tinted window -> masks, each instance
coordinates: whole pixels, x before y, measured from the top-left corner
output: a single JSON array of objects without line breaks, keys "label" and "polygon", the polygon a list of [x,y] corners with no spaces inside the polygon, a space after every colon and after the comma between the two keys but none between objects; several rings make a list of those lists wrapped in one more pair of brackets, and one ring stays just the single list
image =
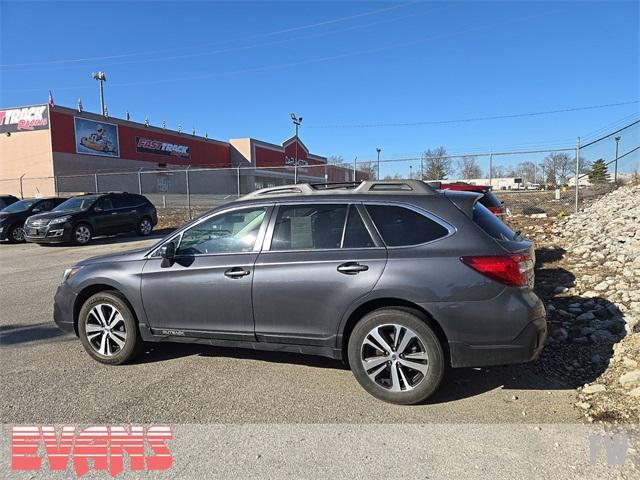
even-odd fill
[{"label": "tinted window", "polygon": [[366,248],[375,246],[356,207],[352,205],[349,209],[348,218],[344,237],[343,248]]},{"label": "tinted window", "polygon": [[7,207],[2,210],[5,212],[13,212],[13,213],[25,211],[27,210],[39,200],[33,199],[26,199],[28,200],[23,200],[13,203]]},{"label": "tinted window", "polygon": [[447,235],[448,231],[445,227],[421,214],[417,212],[404,207],[380,205],[367,205],[366,208],[384,241],[389,246],[402,246],[417,245],[438,239]]},{"label": "tinted window", "polygon": [[34,209],[38,209],[42,212],[50,211],[54,206],[54,202],[51,200],[45,200],[35,205]]},{"label": "tinted window", "polygon": [[76,211],[85,210],[89,208],[96,201],[97,197],[93,196],[89,196],[85,197],[77,197],[71,198],[63,202],[54,209],[54,211]]},{"label": "tinted window", "polygon": [[143,205],[145,201],[144,197],[138,195],[130,194],[119,194],[112,197],[114,208],[130,208],[137,207]]},{"label": "tinted window", "polygon": [[474,204],[473,213],[473,221],[488,234],[496,239],[503,240],[512,240],[516,238],[516,234],[504,223],[484,206],[479,203]]},{"label": "tinted window", "polygon": [[100,208],[105,211],[109,210],[113,210],[114,208],[112,201],[110,197],[103,197],[96,203],[96,207]]},{"label": "tinted window", "polygon": [[280,206],[277,218],[270,250],[332,249],[340,248],[344,229],[347,210],[347,205],[332,205],[310,205]]},{"label": "tinted window", "polygon": [[489,207],[497,208],[502,206],[502,203],[494,193],[490,191],[488,191],[484,193],[483,197],[479,200],[484,206]]},{"label": "tinted window", "polygon": [[248,252],[253,250],[259,230],[266,212],[266,208],[251,208],[230,212],[212,217],[193,227],[183,233],[177,253],[183,255],[222,253],[233,253]]}]

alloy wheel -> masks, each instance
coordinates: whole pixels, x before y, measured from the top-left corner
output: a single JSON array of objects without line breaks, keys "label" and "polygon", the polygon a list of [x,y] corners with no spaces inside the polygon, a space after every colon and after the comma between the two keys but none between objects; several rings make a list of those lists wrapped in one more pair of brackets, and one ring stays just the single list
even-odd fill
[{"label": "alloy wheel", "polygon": [[15,227],[12,233],[12,237],[14,241],[19,242],[20,242],[24,241],[25,237],[25,232],[23,228],[24,227]]},{"label": "alloy wheel", "polygon": [[82,244],[86,243],[90,240],[91,236],[91,233],[90,228],[84,225],[81,225],[75,229],[75,238],[78,243]]},{"label": "alloy wheel", "polygon": [[140,225],[140,233],[143,235],[147,235],[151,232],[152,228],[152,224],[151,224],[150,220],[145,218],[141,220]]},{"label": "alloy wheel", "polygon": [[124,319],[121,313],[112,305],[106,303],[102,303],[95,306],[91,309],[86,319],[86,336],[89,343],[94,350],[101,355],[106,356],[112,356],[118,353],[124,348],[127,338],[127,334]]},{"label": "alloy wheel", "polygon": [[427,352],[423,342],[415,332],[405,326],[394,324],[385,324],[376,327],[367,334],[361,346],[360,360],[368,377],[379,386],[393,392],[400,392],[412,390],[425,379],[429,366],[429,361]]}]

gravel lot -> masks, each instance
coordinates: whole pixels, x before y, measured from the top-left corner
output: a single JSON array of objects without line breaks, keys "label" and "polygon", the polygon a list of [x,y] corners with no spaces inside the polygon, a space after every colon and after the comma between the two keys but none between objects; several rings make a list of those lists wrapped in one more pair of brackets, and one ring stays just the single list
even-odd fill
[{"label": "gravel lot", "polygon": [[[410,407],[387,405],[366,394],[340,362],[300,355],[177,344],[155,344],[134,364],[115,367],[102,366],[90,359],[75,336],[63,335],[52,322],[52,297],[64,268],[85,257],[149,245],[155,241],[126,236],[99,240],[86,247],[42,247],[35,245],[0,245],[0,266],[3,278],[0,294],[0,347],[1,363],[0,416],[4,431],[0,451],[6,451],[9,424],[167,424],[176,426],[175,469],[189,477],[211,473],[256,476],[256,469],[296,479],[317,460],[335,473],[332,450],[349,451],[353,443],[378,435],[390,448],[371,447],[372,456],[345,466],[343,476],[358,476],[374,472],[384,479],[401,472],[414,476],[417,463],[395,469],[394,450],[400,449],[408,433],[398,424],[423,424],[412,436],[417,445],[430,445],[424,475],[446,478],[452,467],[449,455],[469,452],[454,463],[459,476],[472,478],[473,467],[497,478],[514,477],[482,453],[500,445],[509,462],[536,477],[549,468],[570,479],[578,466],[584,477],[602,478],[603,469],[589,469],[588,432],[583,427],[580,413],[572,406],[576,401],[575,391],[556,380],[545,380],[535,365],[453,370],[437,394],[427,404]],[[456,429],[467,432],[463,443],[442,439],[438,444],[429,443],[432,435],[455,435]],[[233,453],[242,437],[252,445],[241,462]],[[316,457],[299,442],[312,442],[321,457]],[[485,430],[472,433],[463,424],[484,425]],[[560,448],[563,452],[551,463],[544,457]],[[510,438],[517,430],[523,439],[512,445]],[[205,444],[221,454],[207,457]],[[3,454],[0,472],[8,468]],[[573,467],[561,459],[570,455]],[[450,433],[443,424],[452,425]]]}]

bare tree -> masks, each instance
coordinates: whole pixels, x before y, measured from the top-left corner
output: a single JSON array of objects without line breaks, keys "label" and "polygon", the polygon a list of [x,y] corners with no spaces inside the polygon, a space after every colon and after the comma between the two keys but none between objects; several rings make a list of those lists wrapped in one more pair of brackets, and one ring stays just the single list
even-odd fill
[{"label": "bare tree", "polygon": [[327,158],[327,164],[332,165],[341,165],[345,163],[345,161],[343,157],[339,155],[332,155]]},{"label": "bare tree", "polygon": [[469,179],[476,179],[482,177],[482,172],[480,167],[477,161],[475,156],[464,156],[457,161],[457,164],[460,178],[468,180]]},{"label": "bare tree", "polygon": [[529,161],[523,161],[518,164],[515,169],[515,177],[519,177],[523,178],[523,181],[533,182],[536,177],[536,166],[535,162]]},{"label": "bare tree", "polygon": [[452,160],[448,155],[444,147],[439,147],[433,150],[429,149],[423,153],[422,158],[425,170],[422,176],[427,180],[442,180],[453,173],[454,169]]},{"label": "bare tree", "polygon": [[375,162],[368,162],[364,163],[360,163],[357,168],[367,179],[372,180],[377,178],[377,166]]},{"label": "bare tree", "polygon": [[402,176],[398,173],[396,173],[392,175],[386,175],[384,178],[384,180],[398,180],[402,178]]}]

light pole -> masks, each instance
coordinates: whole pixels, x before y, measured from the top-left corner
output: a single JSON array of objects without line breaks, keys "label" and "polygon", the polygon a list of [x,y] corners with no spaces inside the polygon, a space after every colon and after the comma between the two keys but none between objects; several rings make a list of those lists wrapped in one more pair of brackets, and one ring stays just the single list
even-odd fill
[{"label": "light pole", "polygon": [[295,143],[296,141],[295,150],[295,154],[294,175],[294,184],[298,184],[298,140],[299,128],[303,119],[302,117],[297,117],[295,113],[290,114],[291,119],[295,126]]},{"label": "light pole", "polygon": [[92,73],[92,78],[99,81],[100,101],[101,113],[104,117],[105,115],[104,91],[103,86],[104,82],[107,80],[105,72],[96,72]]},{"label": "light pole", "polygon": [[410,165],[409,168],[410,168],[410,172],[409,179],[412,179],[413,177],[412,169],[413,169],[412,165]]},{"label": "light pole", "polygon": [[618,161],[618,152],[619,142],[621,138],[620,136],[616,136],[614,139],[616,143],[615,152],[615,162],[614,179],[614,183],[617,183],[617,179]]},{"label": "light pole", "polygon": [[381,148],[379,147],[376,148],[377,156],[377,180],[380,180],[380,158]]}]

